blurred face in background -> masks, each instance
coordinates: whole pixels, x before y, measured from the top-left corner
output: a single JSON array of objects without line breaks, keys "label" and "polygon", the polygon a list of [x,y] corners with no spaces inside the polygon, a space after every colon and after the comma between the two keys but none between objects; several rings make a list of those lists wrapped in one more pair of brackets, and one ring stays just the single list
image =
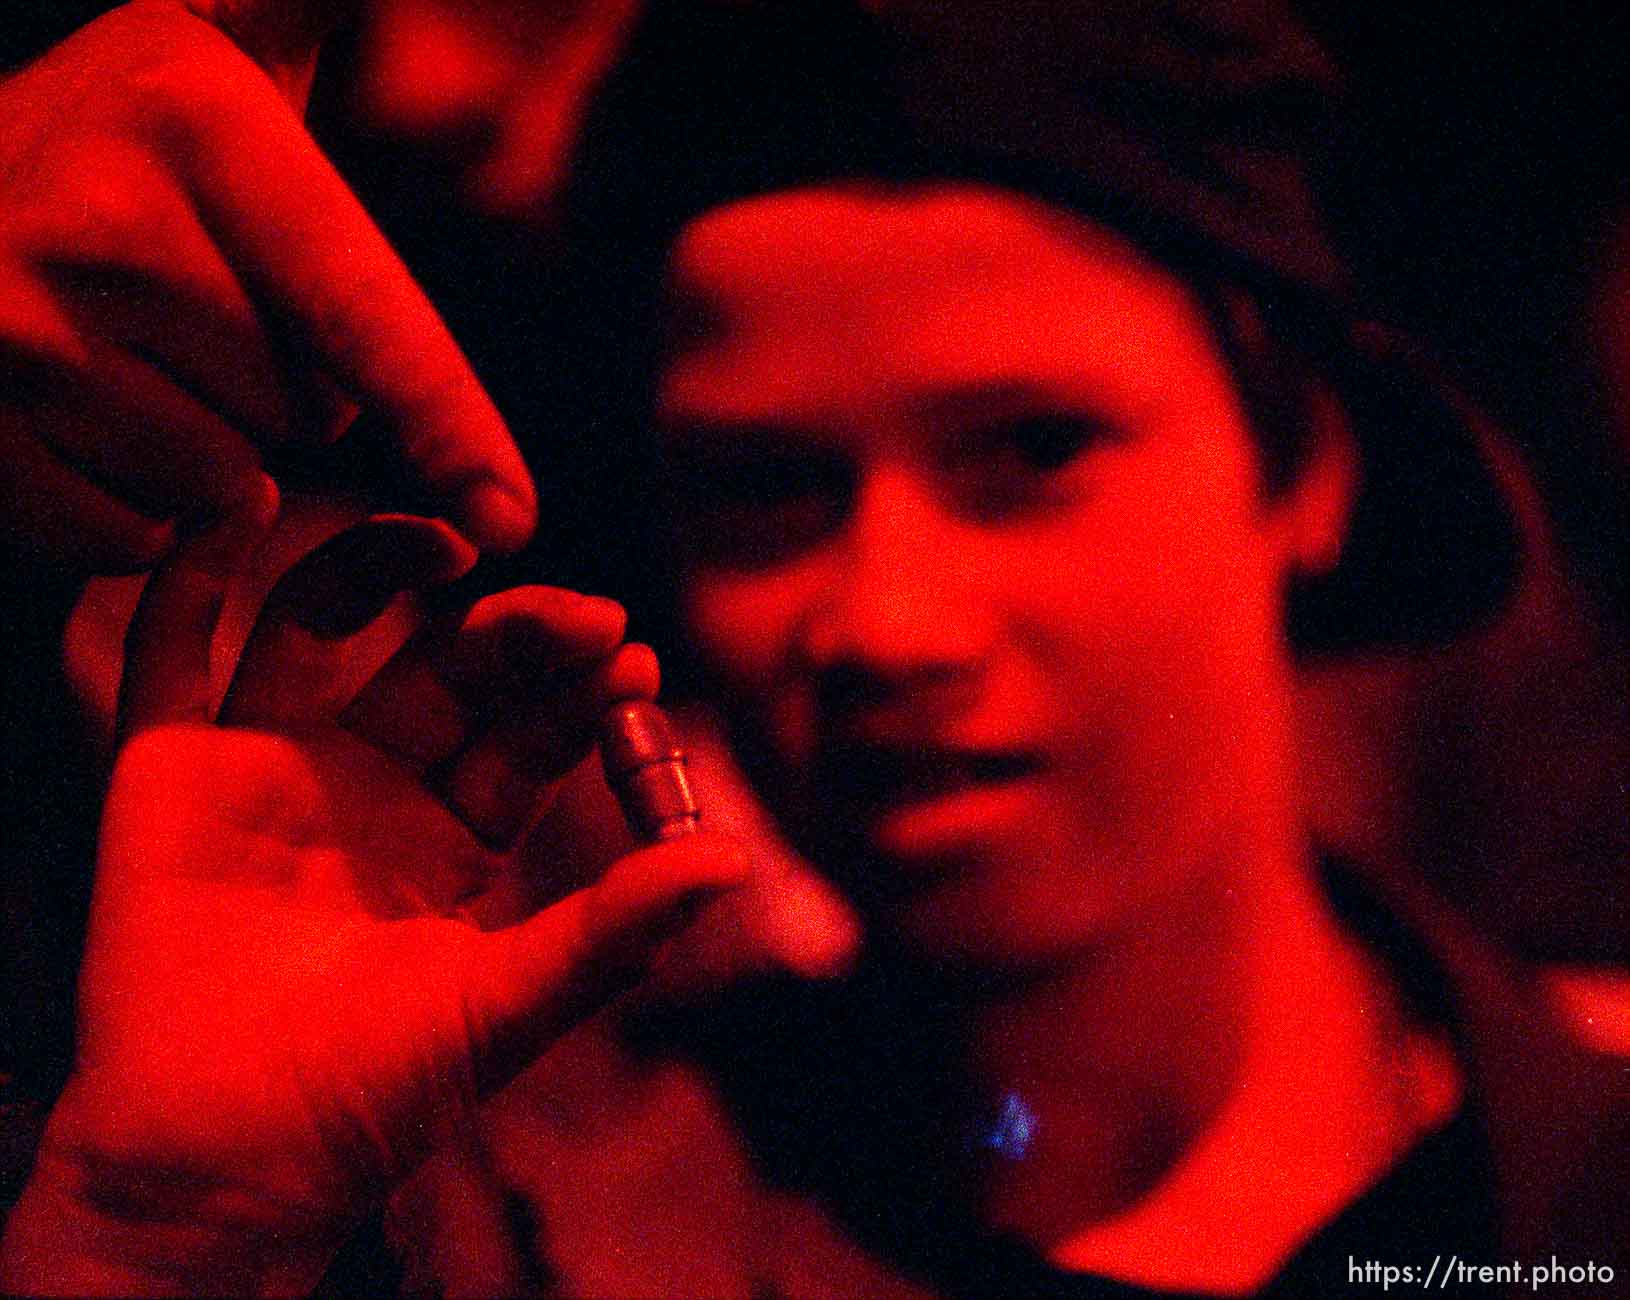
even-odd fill
[{"label": "blurred face in background", "polygon": [[547,225],[562,187],[590,99],[622,51],[642,7],[641,0],[370,0],[362,7],[354,110],[364,126],[440,158],[462,200],[479,213],[529,224]]},{"label": "blurred face in background", "polygon": [[936,960],[1009,969],[1057,963],[1136,926],[1151,910],[1198,904],[1231,885],[1227,863],[1249,853],[1264,810],[1284,805],[1286,676],[1281,597],[1307,521],[1297,491],[1264,500],[1255,449],[1229,373],[1198,306],[1179,281],[1115,234],[1038,202],[991,187],[951,185],[894,189],[827,186],[743,200],[702,216],[682,234],[670,266],[675,318],[659,383],[658,414],[683,564],[685,625],[761,793],[801,849],[848,890],[868,916]]}]

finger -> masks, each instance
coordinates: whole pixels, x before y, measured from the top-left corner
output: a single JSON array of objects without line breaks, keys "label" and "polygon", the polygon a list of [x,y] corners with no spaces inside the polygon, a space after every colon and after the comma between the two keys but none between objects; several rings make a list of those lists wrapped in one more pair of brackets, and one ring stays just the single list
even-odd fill
[{"label": "finger", "polygon": [[298,437],[323,441],[340,428],[335,402],[325,396],[316,377],[303,375],[276,347],[256,307],[190,208],[155,232],[153,220],[128,232],[101,232],[64,253],[55,250],[39,259],[39,272],[77,332],[72,352],[76,370],[82,367],[83,340],[103,339],[144,361],[249,436],[260,447],[283,445]]},{"label": "finger", "polygon": [[849,972],[857,958],[862,939],[858,914],[830,883],[803,862],[789,862],[778,872],[765,872],[760,878],[760,888],[752,903],[757,905],[749,929],[758,936],[760,950],[767,954],[775,966],[806,979],[831,978]]},{"label": "finger", "polygon": [[705,907],[685,933],[666,946],[653,964],[652,978],[641,989],[641,998],[654,1002],[683,1005],[707,999],[730,985],[754,977],[789,974],[807,980],[831,979],[849,972],[858,956],[862,937],[858,916],[834,888],[806,865],[790,862],[760,849],[755,850],[755,869],[749,882]]},{"label": "finger", "polygon": [[259,457],[245,436],[149,365],[96,342],[88,372],[60,377],[36,415],[41,433],[63,460],[138,510],[160,517],[182,515],[206,518],[234,513],[239,496],[254,493],[261,471]]},{"label": "finger", "polygon": [[0,521],[18,548],[81,572],[108,574],[133,573],[150,567],[176,542],[176,523],[144,516],[63,463],[32,431],[32,418],[0,406],[0,457],[7,469],[0,477]]},{"label": "finger", "polygon": [[703,711],[690,710],[681,715],[690,771],[701,801],[707,825],[752,846],[756,866],[750,884],[709,909],[665,958],[652,994],[681,1002],[705,995],[747,975],[780,971],[811,979],[832,977],[848,971],[858,954],[863,935],[857,915],[840,893],[788,844],[740,770],[714,720]]},{"label": "finger", "polygon": [[274,483],[262,475],[259,492],[242,501],[234,511],[182,543],[149,581],[126,634],[125,661],[119,701],[117,734],[121,742],[153,726],[173,722],[207,722],[210,710],[210,646],[228,583],[276,517],[278,499]]},{"label": "finger", "polygon": [[251,292],[276,305],[297,337],[365,408],[383,419],[410,466],[474,542],[504,550],[521,545],[535,524],[536,500],[530,476],[500,416],[435,310],[347,186],[272,92],[244,86],[225,96],[200,87],[208,111],[191,113],[178,125],[192,137],[179,154],[206,223]]},{"label": "finger", "polygon": [[555,674],[552,685],[506,711],[498,722],[477,735],[433,780],[451,810],[492,848],[508,848],[545,810],[555,784],[591,751],[599,721],[613,701],[634,698],[655,699],[661,681],[656,656],[647,646],[626,644],[590,672]]},{"label": "finger", "polygon": [[552,587],[525,586],[484,598],[471,608],[453,635],[432,627],[407,643],[357,695],[344,712],[342,723],[360,737],[394,755],[419,774],[448,761],[468,745],[475,731],[540,692],[550,674],[594,663],[610,655],[620,643],[627,617],[617,602]]},{"label": "finger", "polygon": [[[475,561],[475,552],[443,523],[409,516],[375,516],[338,534],[298,562],[274,587],[249,638],[221,711],[223,723],[274,728],[335,717],[395,646],[381,650],[369,638],[400,641],[412,613],[404,605],[404,593],[449,582],[466,573]],[[394,605],[401,616],[398,625],[381,617]]]},{"label": "finger", "polygon": [[538,673],[590,663],[608,656],[621,642],[627,625],[626,611],[614,600],[557,587],[529,585],[487,597],[472,607],[448,656],[448,679],[466,690],[523,689]]},{"label": "finger", "polygon": [[485,936],[488,958],[479,986],[471,989],[466,1000],[477,1048],[477,1074],[492,1087],[520,1067],[555,1036],[632,985],[663,942],[688,919],[699,903],[741,885],[751,869],[747,854],[740,844],[720,836],[701,834],[643,849],[619,860],[599,882],[572,895],[519,926]]},{"label": "finger", "polygon": [[431,627],[412,637],[363,685],[338,717],[342,726],[380,751],[391,755],[418,776],[454,755],[465,745],[478,723],[474,707],[447,684],[439,661],[447,638],[442,629]]}]

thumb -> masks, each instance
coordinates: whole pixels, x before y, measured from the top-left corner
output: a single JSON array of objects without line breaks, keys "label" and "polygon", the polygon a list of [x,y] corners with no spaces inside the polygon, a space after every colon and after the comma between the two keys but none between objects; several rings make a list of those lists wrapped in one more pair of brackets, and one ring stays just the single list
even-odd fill
[{"label": "thumb", "polygon": [[304,114],[321,46],[331,33],[358,9],[360,0],[188,0],[188,8],[220,29],[269,76],[297,112]]},{"label": "thumb", "polygon": [[764,976],[787,975],[806,980],[833,979],[851,972],[863,941],[859,918],[837,891],[806,864],[791,857],[781,858],[773,846],[757,846],[755,872],[746,884],[707,906],[679,940],[665,950],[640,994],[654,1003],[686,1005],[705,1001],[736,982]]},{"label": "thumb", "polygon": [[482,957],[465,1000],[476,1053],[476,1076],[484,1090],[503,1085],[552,1040],[638,982],[659,947],[690,920],[701,903],[742,886],[751,876],[751,859],[745,846],[723,836],[704,833],[679,838],[638,850],[619,860],[599,882],[571,895],[518,926],[484,936]]},{"label": "thumb", "polygon": [[656,982],[667,996],[678,998],[703,995],[737,979],[778,970],[806,979],[831,978],[845,973],[855,961],[862,941],[860,920],[849,903],[789,844],[736,762],[716,716],[695,706],[680,711],[689,765],[698,790],[705,791],[707,823],[754,847],[755,871],[747,887],[720,901],[689,931]]}]

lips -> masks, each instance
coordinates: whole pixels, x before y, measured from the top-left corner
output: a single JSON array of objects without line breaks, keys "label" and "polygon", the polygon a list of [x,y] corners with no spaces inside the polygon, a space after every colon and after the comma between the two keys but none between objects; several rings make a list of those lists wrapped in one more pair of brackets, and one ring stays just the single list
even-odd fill
[{"label": "lips", "polygon": [[1001,789],[1034,775],[1043,767],[1039,755],[1021,749],[981,748],[925,744],[921,745],[861,743],[835,746],[822,752],[821,781],[828,796],[868,821],[972,792]]}]

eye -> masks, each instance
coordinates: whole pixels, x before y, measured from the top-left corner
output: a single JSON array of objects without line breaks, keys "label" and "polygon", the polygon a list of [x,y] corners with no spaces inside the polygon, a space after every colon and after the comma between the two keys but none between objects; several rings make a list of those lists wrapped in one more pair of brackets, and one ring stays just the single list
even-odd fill
[{"label": "eye", "polygon": [[1004,444],[1028,466],[1043,473],[1060,470],[1072,462],[1102,432],[1095,424],[1081,417],[1058,414],[1031,416],[1011,422],[992,433],[992,441],[999,448]]},{"label": "eye", "polygon": [[759,568],[788,559],[824,539],[845,517],[854,495],[853,471],[842,458],[819,450],[743,446],[668,453],[667,466],[682,543],[703,562],[732,568]]},{"label": "eye", "polygon": [[999,520],[1056,505],[1069,498],[1073,477],[1070,471],[1093,447],[1109,439],[1110,429],[1097,419],[1071,412],[1041,412],[1000,421],[957,438],[948,459],[948,469],[958,501],[969,514],[980,519]]}]

